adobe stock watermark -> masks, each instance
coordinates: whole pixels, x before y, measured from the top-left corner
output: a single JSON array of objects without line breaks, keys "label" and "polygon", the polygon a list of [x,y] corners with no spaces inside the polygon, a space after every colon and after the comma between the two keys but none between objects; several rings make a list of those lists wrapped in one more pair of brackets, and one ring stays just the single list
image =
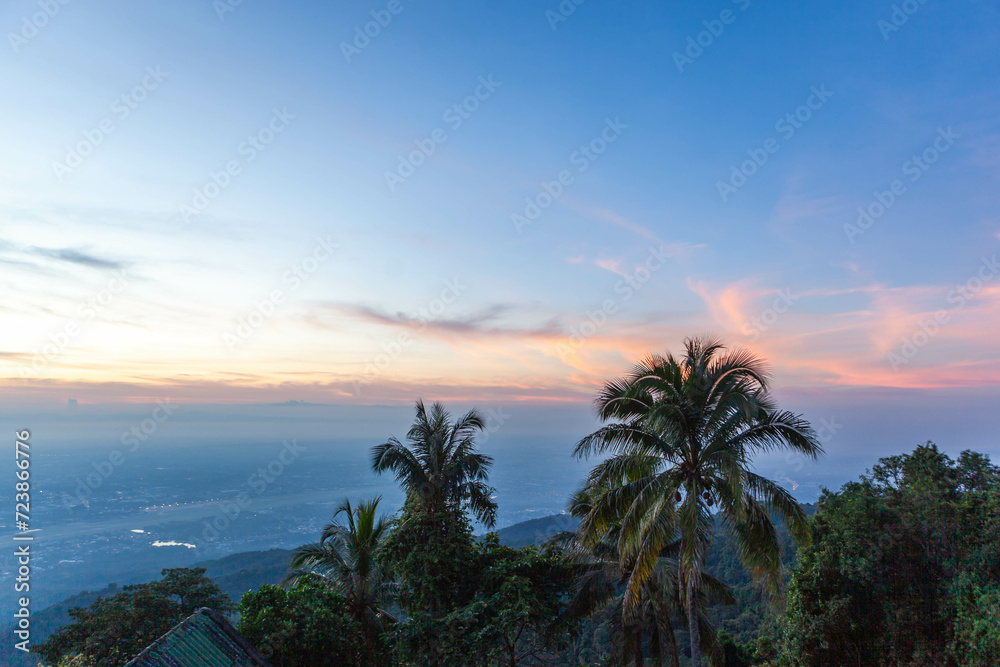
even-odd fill
[{"label": "adobe stock watermark", "polygon": [[[360,396],[364,386],[370,384],[387,370],[418,338],[408,330],[399,332],[394,339],[382,344],[381,350],[366,362],[361,377],[353,381],[353,396]],[[446,280],[439,296],[433,299],[427,304],[419,309],[417,316],[412,320],[414,329],[418,332],[424,330],[432,320],[444,314],[448,309],[468,288],[457,279]]]},{"label": "adobe stock watermark", "polygon": [[556,31],[559,24],[566,21],[574,14],[578,7],[586,2],[586,0],[561,0],[555,11],[551,10],[546,10],[544,16],[549,24],[552,31]]},{"label": "adobe stock watermark", "polygon": [[36,377],[46,370],[52,361],[70,347],[75,338],[80,335],[85,328],[84,324],[93,321],[108,308],[115,299],[130,283],[126,277],[127,269],[122,269],[114,272],[105,287],[92,297],[80,304],[77,310],[78,318],[66,322],[61,330],[49,335],[49,341],[33,351],[33,357],[29,366],[21,367],[19,371],[22,378]]},{"label": "adobe stock watermark", "polygon": [[[287,297],[286,292],[279,288],[274,288],[264,298],[253,301],[253,307],[249,313],[237,321],[233,331],[224,334],[223,341],[230,351],[234,351],[243,343],[250,339],[257,330],[274,315],[280,304],[284,303]],[[341,247],[328,236],[318,238],[316,244],[310,253],[292,265],[282,276],[282,283],[288,286],[289,293],[294,292],[307,281],[333,256],[333,252]]]},{"label": "adobe stock watermark", "polygon": [[[89,500],[94,491],[100,488],[128,458],[128,454],[136,452],[146,441],[156,433],[160,425],[169,419],[177,409],[177,406],[171,403],[169,398],[157,399],[157,406],[151,411],[151,416],[135,424],[128,430],[121,434],[120,443],[129,449],[124,451],[117,449],[111,451],[106,458],[91,462],[94,471],[81,478],[77,476],[76,498],[85,506],[89,505]],[[72,506],[68,498],[64,496],[64,504],[67,508]]]},{"label": "adobe stock watermark", "polygon": [[481,445],[487,443],[493,435],[499,431],[510,419],[511,415],[504,413],[503,405],[498,407],[487,409],[484,416],[484,428],[477,437],[478,443]]},{"label": "adobe stock watermark", "polygon": [[53,162],[53,171],[60,181],[76,169],[118,128],[118,124],[126,120],[137,107],[147,99],[152,91],[156,90],[169,74],[160,70],[160,65],[147,67],[141,82],[115,100],[110,107],[111,115],[100,120],[95,127],[82,131],[83,139],[75,144],[66,146],[65,156],[62,162],[57,161]]},{"label": "adobe stock watermark", "polygon": [[[867,232],[907,191],[907,187],[902,179],[897,178],[892,181],[884,191],[877,190],[873,193],[874,201],[858,207],[858,217],[855,223],[844,223],[843,228],[846,238],[851,244],[855,244],[857,238]],[[937,137],[922,151],[903,163],[901,170],[904,176],[908,176],[911,183],[918,181],[938,160],[942,154],[948,151],[961,136],[953,131],[950,125],[947,129],[939,128]]]},{"label": "adobe stock watermark", "polygon": [[889,19],[879,19],[876,26],[880,31],[885,42],[888,42],[892,34],[899,31],[920,8],[925,4],[927,0],[904,0],[901,3],[892,5]]},{"label": "adobe stock watermark", "polygon": [[216,13],[220,21],[224,21],[227,14],[235,11],[238,7],[242,5],[244,0],[214,0],[212,6]]},{"label": "adobe stock watermark", "polygon": [[[554,201],[560,197],[568,186],[574,183],[576,176],[572,170],[565,169],[560,171],[552,181],[544,181],[540,182],[541,190],[533,197],[526,197],[523,211],[511,215],[511,221],[518,234],[523,233],[524,227],[531,225],[539,218],[542,212],[550,207]],[[610,144],[616,142],[628,125],[621,122],[619,116],[612,119],[606,117],[604,126],[598,135],[587,143],[582,145],[570,155],[569,162],[576,170],[576,174],[582,174],[605,152]]]},{"label": "adobe stock watermark", "polygon": [[38,5],[40,11],[23,17],[19,32],[8,32],[8,39],[15,54],[31,40],[59,14],[64,6],[68,5],[71,0],[39,0]]},{"label": "adobe stock watermark", "polygon": [[373,39],[377,38],[393,21],[393,17],[405,10],[401,0],[389,0],[384,9],[372,10],[371,15],[373,20],[369,21],[362,25],[355,26],[353,39],[349,42],[343,40],[339,45],[347,63],[351,63],[354,57],[361,54],[363,50],[369,47]]},{"label": "adobe stock watermark", "polygon": [[[729,198],[745,185],[754,174],[767,163],[771,156],[777,153],[783,144],[774,137],[770,137],[763,142],[761,147],[748,149],[746,152],[749,158],[738,165],[731,165],[731,174],[726,181],[720,180],[715,183],[722,202],[727,202]],[[804,103],[791,112],[785,114],[775,122],[774,127],[784,141],[788,141],[813,117],[814,113],[820,110],[834,94],[826,89],[825,84],[810,87],[810,94]]]},{"label": "adobe stock watermark", "polygon": [[751,337],[752,342],[758,340],[761,334],[767,331],[777,322],[781,315],[789,311],[793,304],[799,297],[792,294],[791,289],[779,289],[771,306],[765,309],[757,316],[742,325],[743,334]]},{"label": "adobe stock watermark", "polygon": [[[404,182],[443,144],[448,140],[449,136],[445,128],[437,127],[426,138],[414,140],[415,149],[407,154],[398,156],[398,163],[395,170],[383,172],[389,192],[395,192],[397,187]],[[481,103],[489,99],[502,84],[493,80],[493,74],[479,77],[478,84],[473,93],[444,111],[442,119],[452,131],[457,131],[472,114],[480,108]]]},{"label": "adobe stock watermark", "polygon": [[578,350],[588,339],[598,334],[606,325],[611,317],[619,312],[621,306],[629,301],[651,279],[653,274],[664,266],[672,256],[663,246],[656,248],[650,247],[645,261],[637,267],[633,273],[624,276],[612,287],[617,297],[605,299],[599,308],[585,313],[586,318],[576,326],[572,326],[566,340],[556,343],[556,351],[562,361]]},{"label": "adobe stock watermark", "polygon": [[[672,55],[679,72],[683,73],[685,67],[692,64],[703,54],[706,49],[710,48],[725,31],[726,27],[734,23],[738,15],[732,9],[725,9],[720,12],[718,19],[703,20],[702,24],[706,29],[686,38],[686,46],[683,53],[675,51]],[[751,4],[750,0],[732,0],[733,4],[736,4],[741,12],[746,10]]]},{"label": "adobe stock watermark", "polygon": [[236,149],[239,157],[229,160],[218,172],[210,171],[208,180],[201,187],[195,188],[190,203],[180,203],[179,211],[185,223],[190,223],[192,219],[203,213],[231,184],[234,178],[240,174],[245,166],[253,162],[280,134],[284,132],[295,117],[285,107],[280,110],[276,108],[272,111],[272,116],[266,125],[239,144]]},{"label": "adobe stock watermark", "polygon": [[902,366],[911,362],[924,347],[940,333],[942,327],[951,322],[952,314],[963,309],[969,301],[975,298],[988,282],[992,281],[1000,272],[996,254],[989,258],[983,257],[975,274],[946,294],[946,301],[952,308],[936,311],[932,317],[921,322],[915,332],[903,338],[899,347],[887,354],[886,359],[895,372]]},{"label": "adobe stock watermark", "polygon": [[[793,492],[800,484],[789,476],[800,471],[808,459],[804,454],[793,450],[789,450],[784,453],[784,464],[790,467],[787,470],[783,468],[775,471],[772,478],[787,482],[791,485]],[[843,424],[836,423],[836,417],[820,418],[816,432],[817,438],[822,445],[827,445],[834,439],[837,433],[843,429]]]},{"label": "adobe stock watermark", "polygon": [[[212,519],[203,521],[204,528],[201,535],[204,542],[212,543],[252,505],[254,499],[264,493],[306,449],[294,439],[283,441],[283,447],[277,456],[248,477],[244,483],[251,491],[241,491],[232,502],[219,502],[214,504],[219,514]],[[198,542],[193,538],[192,543]]]}]

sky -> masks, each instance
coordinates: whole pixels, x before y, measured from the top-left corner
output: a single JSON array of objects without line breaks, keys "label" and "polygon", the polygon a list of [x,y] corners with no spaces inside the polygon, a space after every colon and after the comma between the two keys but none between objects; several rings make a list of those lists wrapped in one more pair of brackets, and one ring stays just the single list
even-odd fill
[{"label": "sky", "polygon": [[529,408],[543,429],[545,409],[585,412],[597,389],[650,352],[678,351],[687,335],[713,335],[767,358],[779,400],[813,420],[844,424],[827,448],[832,457],[903,451],[930,437],[948,447],[997,452],[1000,305],[1000,10],[991,2],[601,2],[311,2],[11,0],[0,7],[0,115],[0,331],[0,398],[5,416],[59,414],[73,398],[81,409],[169,400],[188,406],[295,401],[352,406],[406,406],[416,399]]}]

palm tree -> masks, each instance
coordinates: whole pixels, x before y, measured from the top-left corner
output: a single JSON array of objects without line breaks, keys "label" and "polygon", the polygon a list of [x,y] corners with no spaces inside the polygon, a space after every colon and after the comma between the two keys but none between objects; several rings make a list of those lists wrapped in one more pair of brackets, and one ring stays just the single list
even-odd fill
[{"label": "palm tree", "polygon": [[746,349],[727,352],[719,340],[686,339],[684,357],[652,355],[639,363],[627,377],[606,383],[596,401],[599,417],[607,424],[578,443],[574,453],[579,457],[609,455],[590,472],[589,483],[604,490],[582,521],[582,531],[599,536],[619,521],[618,548],[623,559],[634,561],[625,592],[625,613],[635,613],[645,583],[650,579],[665,548],[679,537],[678,576],[687,618],[693,665],[701,666],[701,643],[697,610],[701,572],[715,522],[711,509],[714,505],[737,546],[743,563],[757,576],[764,576],[774,591],[779,584],[780,550],[771,512],[780,514],[795,538],[808,539],[808,519],[785,488],[751,471],[753,454],[785,448],[816,458],[823,450],[811,426],[800,416],[778,409],[768,392],[768,374],[761,359]]},{"label": "palm tree", "polygon": [[589,618],[602,609],[610,612],[612,652],[610,656],[611,664],[624,665],[631,661],[640,666],[644,664],[643,647],[644,632],[656,649],[665,648],[669,654],[676,655],[676,648],[667,605],[662,604],[666,596],[655,588],[656,576],[644,587],[638,603],[636,612],[626,625],[622,611],[623,597],[621,593],[621,584],[627,577],[627,570],[622,568],[614,543],[605,541],[589,549],[582,549],[576,554],[569,552],[580,573],[567,612],[568,617],[574,619]]},{"label": "palm tree", "polygon": [[[630,659],[638,667],[645,664],[643,650],[644,636],[648,637],[653,664],[663,666],[665,657],[669,655],[671,667],[678,667],[680,663],[672,621],[674,615],[684,618],[683,594],[679,586],[677,560],[679,540],[667,545],[649,578],[643,583],[638,599],[630,609],[626,609],[624,592],[635,565],[634,559],[623,558],[618,548],[620,527],[614,524],[602,535],[584,532],[587,528],[582,525],[578,532],[557,534],[552,540],[563,547],[577,571],[577,581],[565,615],[572,619],[588,618],[601,609],[609,610],[612,632],[612,664],[625,665]],[[714,644],[714,634],[706,611],[710,603],[734,604],[735,600],[727,586],[707,573],[702,572],[697,614],[703,646]],[[579,518],[585,517],[605,490],[587,484],[570,498],[570,513]]]},{"label": "palm tree", "polygon": [[[385,604],[391,597],[391,580],[388,572],[376,559],[376,551],[390,532],[393,523],[384,516],[376,518],[381,496],[353,507],[347,498],[336,509],[332,522],[324,528],[319,542],[304,545],[295,550],[290,565],[291,572],[285,579],[286,586],[305,578],[316,579],[341,593],[345,598],[352,617],[360,624],[365,640],[369,660],[377,660],[379,637],[395,619],[386,609]],[[346,523],[336,522],[341,513],[346,516]]]},{"label": "palm tree", "polygon": [[467,506],[480,522],[491,528],[495,523],[497,505],[491,499],[493,489],[486,484],[493,459],[476,451],[475,435],[484,429],[484,421],[475,409],[453,422],[441,403],[434,403],[429,415],[421,399],[416,402],[416,419],[407,434],[408,447],[394,437],[372,449],[372,467],[377,472],[392,471],[407,493],[408,499],[421,503],[433,514],[446,507]]}]

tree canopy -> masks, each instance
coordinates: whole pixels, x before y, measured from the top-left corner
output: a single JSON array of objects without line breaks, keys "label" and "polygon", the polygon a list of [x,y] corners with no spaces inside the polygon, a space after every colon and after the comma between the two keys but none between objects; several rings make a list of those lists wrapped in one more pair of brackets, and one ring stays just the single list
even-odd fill
[{"label": "tree canopy", "polygon": [[34,651],[50,664],[71,658],[90,667],[117,667],[126,663],[161,636],[201,607],[208,607],[223,613],[234,610],[232,602],[205,574],[205,568],[163,569],[161,580],[152,583],[129,585],[113,596],[99,599],[86,608],[73,608],[69,613],[73,621],[49,637],[45,642],[35,646]]}]

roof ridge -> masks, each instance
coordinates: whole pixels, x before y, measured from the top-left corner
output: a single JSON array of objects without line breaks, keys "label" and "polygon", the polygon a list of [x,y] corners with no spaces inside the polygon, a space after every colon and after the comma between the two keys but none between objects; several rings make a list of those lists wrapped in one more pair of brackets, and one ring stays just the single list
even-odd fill
[{"label": "roof ridge", "polygon": [[126,664],[125,667],[140,667],[157,664],[152,661],[157,659],[156,653],[168,642],[169,638],[178,636],[179,631],[190,625],[202,616],[210,620],[218,629],[253,661],[257,667],[272,667],[256,648],[240,635],[226,617],[215,610],[208,607],[201,607],[178,623],[168,631],[162,635]]}]

